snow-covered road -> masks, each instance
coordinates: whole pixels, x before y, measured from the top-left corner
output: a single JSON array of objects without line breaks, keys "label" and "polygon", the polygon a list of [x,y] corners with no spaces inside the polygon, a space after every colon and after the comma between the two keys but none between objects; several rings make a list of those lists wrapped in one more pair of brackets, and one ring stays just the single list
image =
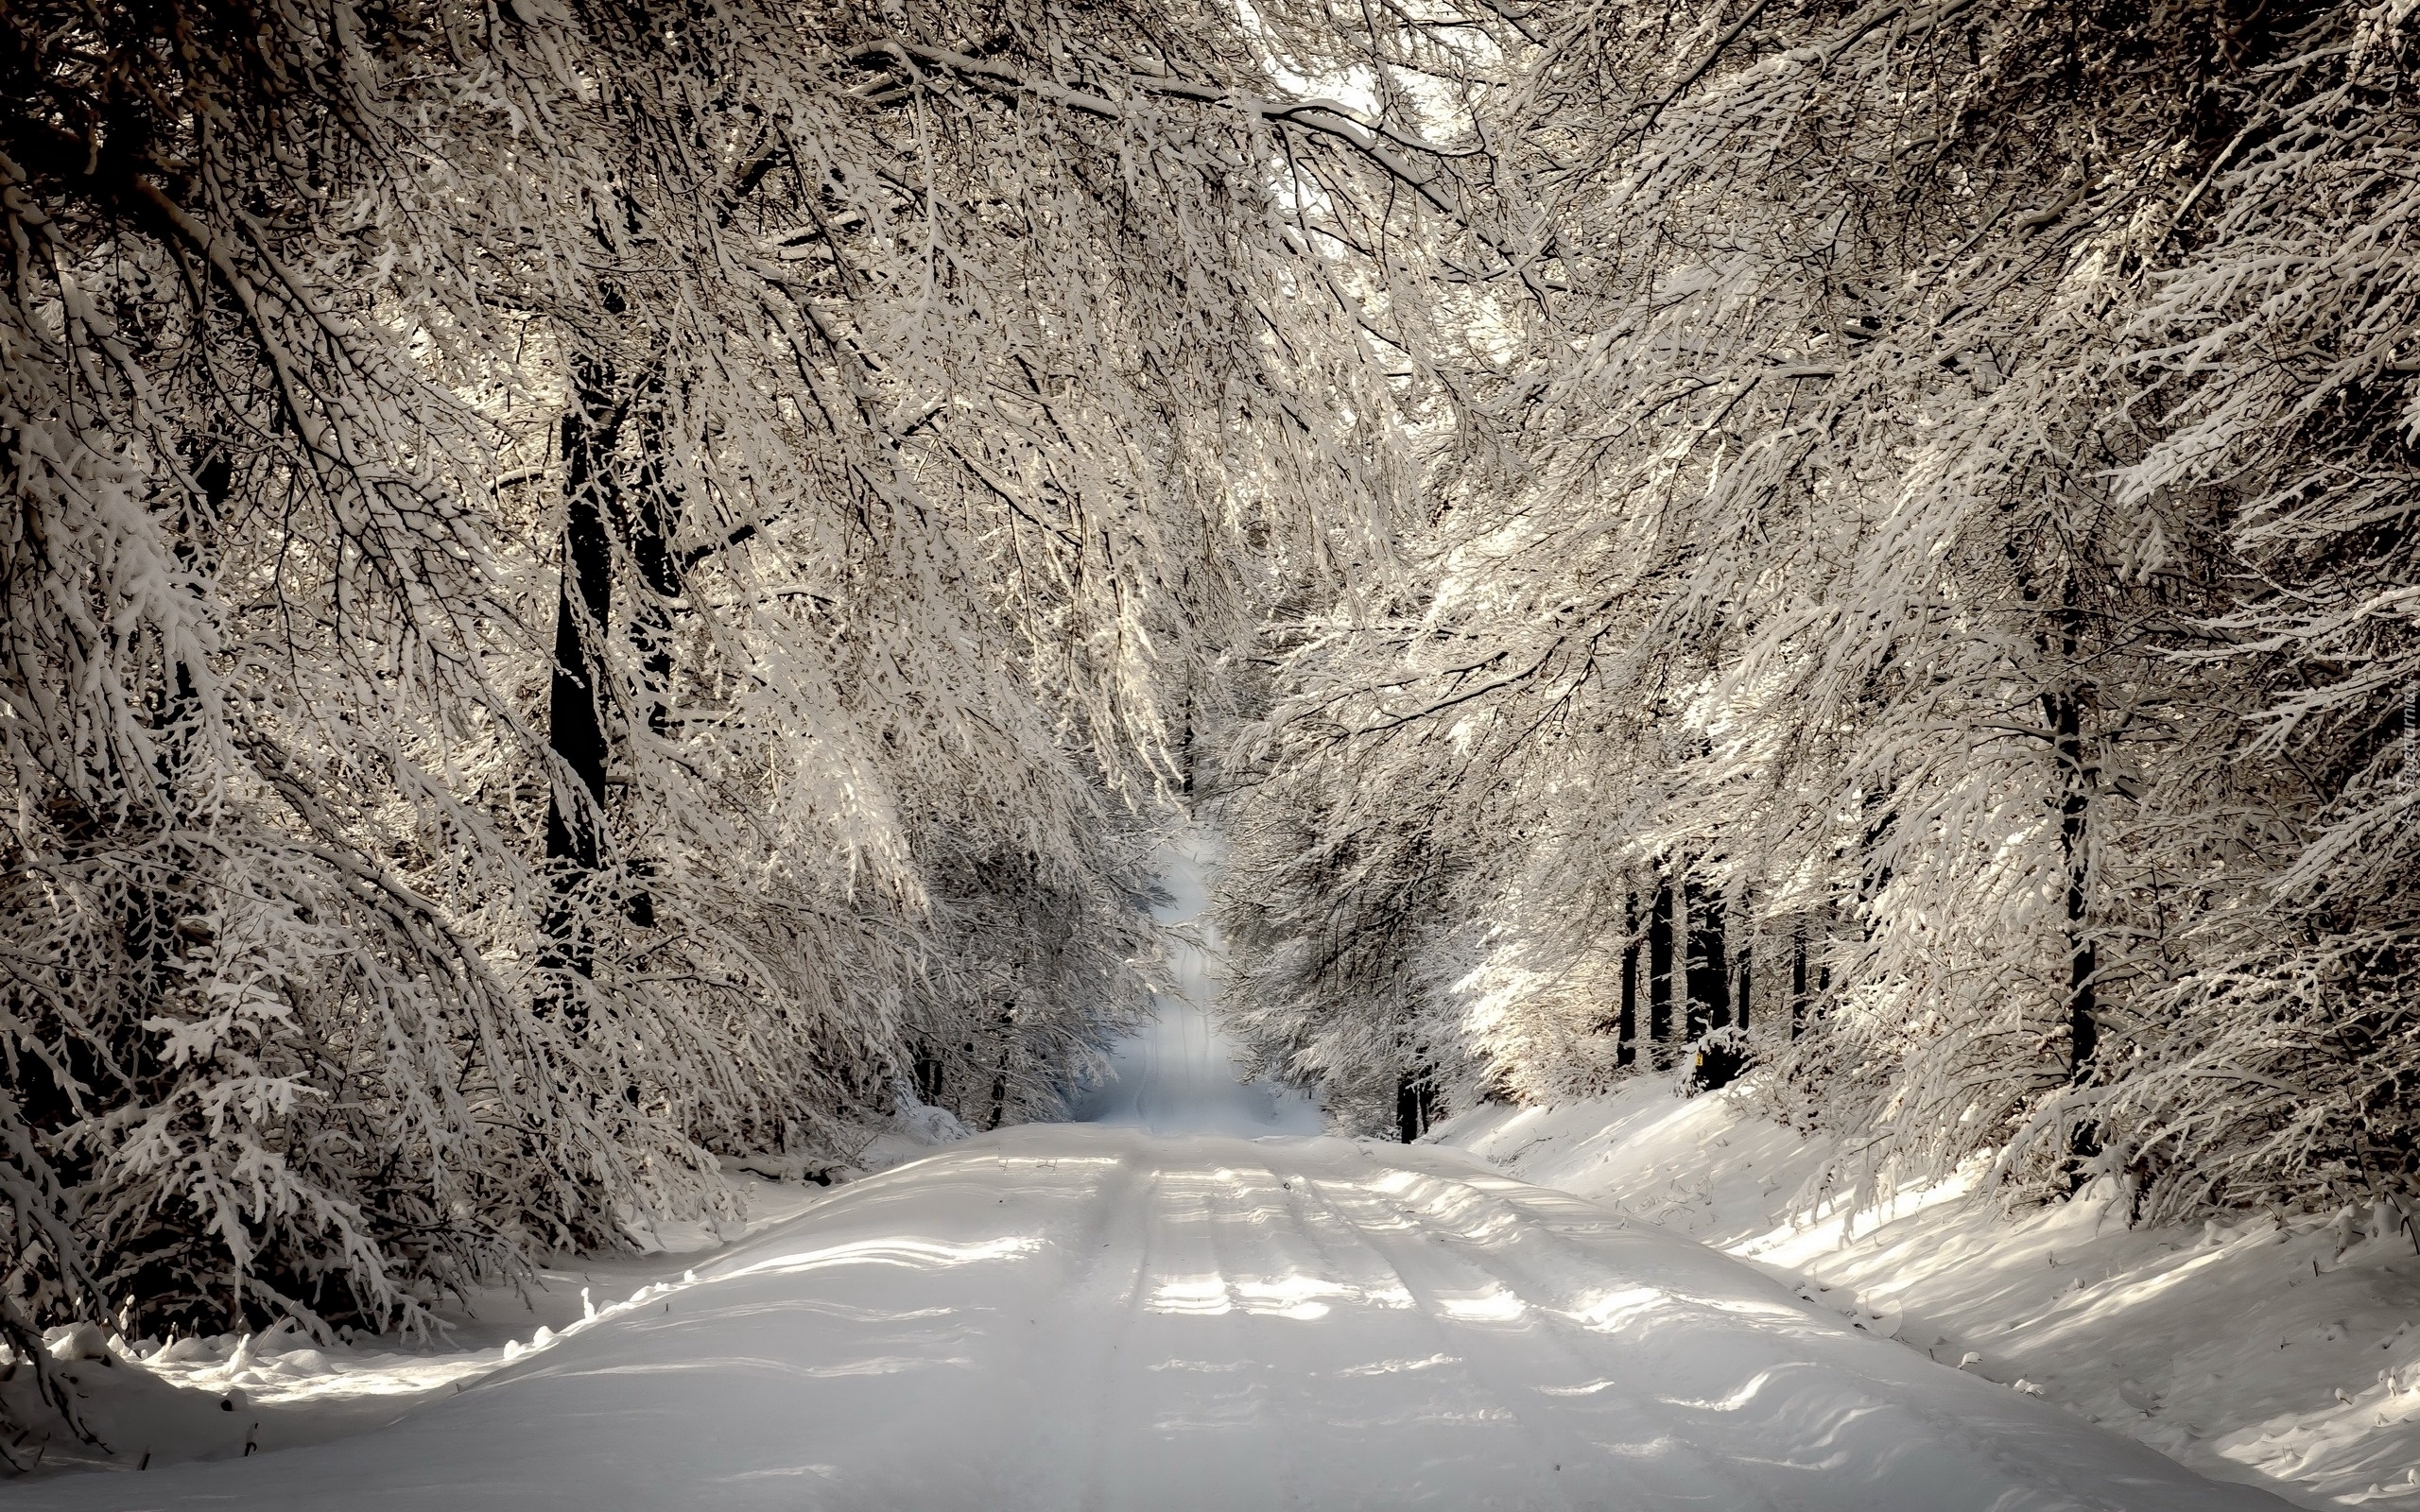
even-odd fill
[{"label": "snow-covered road", "polygon": [[2263,1493],[2209,1484],[2046,1404],[1858,1333],[1737,1262],[1443,1151],[1314,1138],[1155,1137],[1138,1128],[1063,1125],[991,1135],[860,1183],[722,1255],[692,1282],[653,1289],[382,1431],[247,1460],[20,1484],[8,1500],[22,1508],[578,1508],[1223,1509],[1438,1506],[1904,1512],[2069,1507],[2210,1512],[2282,1506]]},{"label": "snow-covered road", "polygon": [[[1078,1125],[1028,1126],[970,1141],[855,1184],[718,1253],[680,1282],[655,1282],[377,1431],[244,1459],[19,1483],[10,1510],[241,1507],[244,1512],[652,1512],[668,1509],[894,1512],[1265,1512],[1278,1508],[1586,1508],[1593,1512],[2249,1512],[2286,1505],[2264,1493],[2209,1483],[2046,1403],[1865,1334],[1741,1263],[1445,1149],[1319,1138],[1320,1113],[1297,1093],[1237,1084],[1231,1049],[1209,1020],[1207,962],[1188,944],[1154,1023],[1123,1050]],[[1186,919],[1201,903],[1198,859],[1176,854],[1166,918]]]}]

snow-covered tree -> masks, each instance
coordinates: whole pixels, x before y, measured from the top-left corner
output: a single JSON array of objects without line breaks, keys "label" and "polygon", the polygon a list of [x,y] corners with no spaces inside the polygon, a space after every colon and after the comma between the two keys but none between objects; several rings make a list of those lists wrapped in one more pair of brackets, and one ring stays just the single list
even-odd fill
[{"label": "snow-covered tree", "polygon": [[[1238,823],[1276,855],[1348,858],[1394,834],[1394,853],[1240,910],[1259,941],[1239,984],[1256,1034],[1311,1074],[1384,1078],[1396,1039],[1452,1030],[1464,1085],[1558,1096],[1635,1065],[1654,989],[1752,1018],[1793,1110],[1873,1131],[1876,1170],[1934,1170],[1985,1148],[2034,1191],[2065,1191],[2093,1169],[2127,1174],[2154,1204],[2381,1196],[2411,1172],[2407,995],[2408,351],[2395,151],[2409,127],[2407,16],[2343,6],[2282,20],[2256,7],[1721,4],[1542,8],[1524,16],[1534,44],[1470,60],[1490,77],[1485,134],[1540,205],[1536,275],[1467,322],[1469,355],[1430,406],[1429,527],[1404,553],[1416,571],[1379,610],[1348,600],[1290,628]],[[1305,946],[1411,884],[1440,855],[1454,872],[1394,968],[1421,995],[1354,1007],[1356,1065],[1315,1052],[1327,1008],[1291,976]]]},{"label": "snow-covered tree", "polygon": [[7,15],[0,194],[12,249],[0,282],[0,440],[11,509],[0,538],[0,745],[8,753],[0,1091],[0,1330],[25,1354],[46,1325],[83,1316],[143,1332],[296,1317],[311,1328],[415,1326],[435,1293],[543,1246],[609,1243],[648,1216],[719,1200],[716,1155],[780,1144],[842,1157],[853,1127],[919,1091],[981,1125],[1049,1108],[1140,1002],[1152,949],[1139,910],[1153,804],[1175,774],[1168,688],[1191,688],[1261,589],[1259,560],[1371,551],[1396,489],[1386,457],[1392,380],[1418,310],[1390,303],[1407,236],[1485,187],[1425,143],[1340,104],[1290,97],[1271,77],[1348,76],[1360,43],[1311,15],[1208,7],[461,5],[113,6],[60,0]]},{"label": "snow-covered tree", "polygon": [[2122,340],[2128,397],[2158,438],[2116,479],[2118,507],[2161,521],[2187,512],[2206,521],[2224,544],[2227,592],[2198,652],[2221,685],[2160,799],[2191,844],[2165,874],[2165,903],[2184,937],[2148,1009],[2171,1029],[2154,1060],[2095,1097],[2094,1116],[2140,1130],[2140,1160],[2165,1177],[2153,1194],[2165,1205],[2261,1199],[2282,1187],[2411,1207],[2420,1174],[2412,964],[2420,878],[2411,819],[2420,797],[2420,640],[2415,640],[2415,344],[2420,328],[2410,254],[2409,135],[2415,107],[2412,17],[2408,8],[2331,7],[2267,43],[2272,58],[2229,89],[2229,135],[2171,215],[2177,253],[2155,275]]}]

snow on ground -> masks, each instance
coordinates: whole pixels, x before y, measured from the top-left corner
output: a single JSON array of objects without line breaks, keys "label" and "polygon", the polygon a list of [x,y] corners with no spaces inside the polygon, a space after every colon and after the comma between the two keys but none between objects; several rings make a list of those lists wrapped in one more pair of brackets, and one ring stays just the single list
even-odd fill
[{"label": "snow on ground", "polygon": [[[96,1337],[59,1341],[95,1388],[95,1420],[121,1454],[112,1469],[16,1482],[9,1505],[26,1512],[116,1512],[238,1504],[252,1512],[865,1508],[928,1512],[1257,1512],[1270,1507],[1580,1508],[1604,1512],[2256,1512],[2283,1505],[2256,1489],[2215,1485],[2023,1392],[1930,1362],[1881,1337],[1883,1319],[1845,1316],[1841,1295],[1790,1287],[1664,1228],[1778,1255],[1806,1235],[1717,1231],[1767,1204],[1806,1153],[1715,1100],[1475,1117],[1453,1126],[1467,1143],[1559,1182],[1598,1185],[1649,1224],[1504,1175],[1462,1151],[1324,1138],[1307,1100],[1236,1083],[1231,1048],[1210,1029],[1201,960],[1196,956],[1087,1107],[1096,1122],[987,1134],[831,1191],[755,1182],[749,1232],[656,1230],[657,1252],[553,1269],[530,1297],[485,1297],[444,1353],[316,1348],[285,1335],[130,1352]],[[885,1150],[896,1155],[954,1129],[911,1107]],[[1199,873],[1181,856],[1169,915],[1199,907]],[[1931,1330],[1906,1311],[1892,1314],[1902,1339]]]},{"label": "snow on ground", "polygon": [[1155,1137],[1136,1126],[1053,1125],[992,1134],[852,1185],[695,1266],[696,1279],[650,1283],[372,1433],[241,1459],[18,1483],[9,1504],[26,1512],[114,1512],[240,1504],[249,1512],[668,1508],[1156,1509],[1584,1507],[1614,1512],[2253,1511],[2280,1505],[2257,1490],[2215,1486],[2045,1403],[1875,1338],[1740,1263],[1570,1196],[1513,1180],[1458,1152],[1315,1138]]},{"label": "snow on ground", "polygon": [[[286,1326],[258,1334],[125,1342],[90,1328],[52,1331],[52,1353],[64,1361],[97,1446],[48,1430],[13,1448],[17,1458],[47,1471],[109,1465],[132,1469],[206,1458],[229,1458],[343,1437],[383,1425],[439,1393],[458,1389],[579,1324],[593,1308],[653,1283],[677,1280],[700,1254],[794,1217],[830,1194],[821,1185],[779,1183],[735,1171],[729,1177],[749,1218],[717,1231],[705,1223],[665,1224],[646,1237],[646,1253],[569,1258],[537,1268],[526,1287],[493,1289],[434,1309],[445,1331],[437,1340],[412,1342],[364,1337],[348,1344],[318,1344]],[[30,1373],[0,1366],[0,1384],[22,1421],[43,1421]],[[864,1160],[905,1152],[909,1142],[894,1133]]]},{"label": "snow on ground", "polygon": [[1992,1382],[2044,1398],[2214,1476],[2266,1486],[2308,1507],[2420,1506],[2420,1261],[2411,1240],[2363,1213],[2281,1223],[2266,1217],[2162,1228],[2128,1228],[2122,1203],[2106,1190],[2062,1207],[2004,1217],[1995,1205],[1968,1199],[1968,1180],[1903,1193],[1886,1209],[1849,1211],[1840,1200],[1811,1204],[1834,1147],[1754,1116],[1726,1095],[1679,1101],[1662,1082],[1642,1078],[1612,1096],[1549,1109],[1486,1107],[1450,1121],[1430,1136],[1528,1180],[1564,1190],[1754,1263],[1859,1326]]}]

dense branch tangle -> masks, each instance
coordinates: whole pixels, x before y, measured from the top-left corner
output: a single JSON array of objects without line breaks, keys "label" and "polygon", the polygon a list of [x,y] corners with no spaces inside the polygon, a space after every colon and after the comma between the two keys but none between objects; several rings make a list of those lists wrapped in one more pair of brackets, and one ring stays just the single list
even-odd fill
[{"label": "dense branch tangle", "polygon": [[[716,1156],[775,1146],[827,1162],[920,1088],[977,1123],[1047,1110],[1140,1002],[1153,950],[1136,913],[1150,809],[1172,772],[1166,690],[1193,695],[1285,558],[1377,537],[1406,489],[1380,438],[1420,314],[1387,298],[1434,225],[1491,247],[1455,158],[1389,120],[1281,97],[1255,42],[1216,7],[683,8],[590,4],[112,8],[59,0],[0,19],[0,169],[11,246],[0,292],[0,431],[11,504],[0,551],[0,748],[7,752],[0,1100],[0,1331],[21,1354],[50,1323],[108,1316],[139,1332],[299,1318],[313,1330],[412,1326],[435,1295],[546,1246],[617,1243],[629,1226],[721,1200]],[[1314,38],[1320,29],[1279,10],[1266,37]]]},{"label": "dense branch tangle", "polygon": [[[2201,1203],[2407,1200],[2420,1176],[2403,1054],[2412,855],[2392,688],[2412,666],[2402,603],[2410,549],[2406,369],[2411,327],[2394,132],[2409,130],[2408,36],[2346,6],[2282,17],[2262,8],[1771,3],[1544,7],[1478,119],[1505,174],[1540,194],[1560,283],[1469,322],[1474,350],[1433,411],[1432,527],[1406,549],[1417,571],[1379,607],[1307,596],[1247,761],[1241,870],[1276,885],[1228,906],[1246,953],[1246,1022],[1272,1057],[1379,1098],[1413,1038],[1446,1059],[1459,1094],[1584,1092],[1635,1065],[1603,1026],[1633,1022],[1655,897],[1696,889],[1792,969],[1754,973],[1756,1022],[1804,1031],[1779,1057],[1775,1094],[1800,1115],[1870,1130],[1871,1179],[1936,1174],[1984,1149],[2025,1192],[2058,1195],[2103,1174],[2135,1184],[2147,1212]],[[1354,978],[1355,929],[1397,930],[1413,889],[1429,910],[1384,972]]]}]

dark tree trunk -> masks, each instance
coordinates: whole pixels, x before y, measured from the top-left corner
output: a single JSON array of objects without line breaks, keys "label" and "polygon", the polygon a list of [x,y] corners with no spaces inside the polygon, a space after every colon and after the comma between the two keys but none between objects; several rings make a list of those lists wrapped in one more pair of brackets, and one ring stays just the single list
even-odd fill
[{"label": "dark tree trunk", "polygon": [[928,1043],[920,1043],[915,1047],[912,1064],[913,1086],[919,1100],[928,1106],[939,1106],[942,1101],[945,1091],[945,1064],[938,1050]]},{"label": "dark tree trunk", "polygon": [[1671,1063],[1673,976],[1674,897],[1668,878],[1659,878],[1651,906],[1648,935],[1650,988],[1650,1033],[1651,1064],[1657,1069],[1668,1069]]},{"label": "dark tree trunk", "polygon": [[[182,959],[193,942],[179,933],[179,919],[191,906],[175,886],[191,872],[196,859],[189,846],[171,837],[166,865],[142,872],[128,887],[122,918],[127,951],[136,975],[136,988],[147,1004],[163,998],[182,976]],[[151,818],[172,836],[182,824],[198,723],[202,713],[192,666],[180,657],[168,670],[167,685],[152,699],[147,719],[156,738],[151,765],[161,808]],[[198,541],[213,539],[232,495],[235,473],[231,459],[222,448],[204,455],[191,469],[199,497],[188,499],[177,524],[174,550],[180,566],[198,579],[207,570]],[[141,1060],[139,1040],[129,1065]]]},{"label": "dark tree trunk", "polygon": [[1805,922],[1794,925],[1792,936],[1790,1039],[1796,1040],[1804,1033],[1809,1005],[1807,945]]},{"label": "dark tree trunk", "polygon": [[[628,507],[614,458],[630,411],[610,367],[586,359],[575,364],[576,402],[561,425],[566,512],[548,718],[550,747],[579,782],[578,792],[555,789],[546,820],[546,854],[555,870],[558,902],[548,923],[552,964],[587,976],[593,967],[593,947],[579,919],[579,895],[602,868],[606,848],[601,831],[613,742],[600,638],[611,626],[615,544],[626,547],[647,594],[635,608],[631,633],[643,667],[646,727],[658,738],[669,733],[673,607],[684,593],[683,565],[674,548],[676,501],[662,472],[667,439],[661,407],[641,412],[634,509]],[[655,923],[652,897],[644,885],[632,885],[620,901],[627,917],[643,927]],[[643,858],[630,867],[642,879],[651,868]]]},{"label": "dark tree trunk", "polygon": [[1182,794],[1189,799],[1195,794],[1196,765],[1195,697],[1192,689],[1188,685],[1182,740]]},{"label": "dark tree trunk", "polygon": [[1014,1005],[1012,1001],[1004,1005],[1000,1020],[1003,1036],[1002,1048],[992,1093],[992,1107],[987,1129],[997,1130],[1004,1122],[1008,1098],[1010,1075],[1014,1040]]},{"label": "dark tree trunk", "polygon": [[1687,1023],[1689,1040],[1697,1040],[1712,1029],[1726,1027],[1731,1023],[1731,980],[1726,959],[1724,905],[1721,897],[1691,884],[1685,888],[1684,899],[1688,909],[1685,985],[1688,1000]]},{"label": "dark tree trunk", "polygon": [[1874,854],[1896,825],[1896,811],[1884,807],[1884,794],[1877,792],[1866,795],[1863,805],[1871,816],[1860,836],[1860,853],[1866,862],[1858,887],[1858,916],[1863,938],[1871,942],[1876,927],[1873,912],[1867,907],[1892,881],[1893,873],[1889,864],[1874,860]]},{"label": "dark tree trunk", "polygon": [[2069,1080],[2082,1082],[2097,1047],[2097,949],[2088,928],[2089,876],[2088,830],[2090,800],[2083,765],[2081,698],[2070,691],[2047,696],[2064,783],[2061,804],[2061,845],[2066,882],[2064,905],[2066,941],[2068,958],[2067,1015],[2070,1037]]},{"label": "dark tree trunk", "polygon": [[[2072,560],[2063,574],[2058,610],[2054,621],[2038,624],[2034,643],[2047,661],[2055,656],[2066,685],[2040,693],[2060,783],[2060,839],[2065,878],[2064,932],[2067,962],[2066,1015],[2070,1044],[2066,1073],[2071,1085],[2083,1081],[2097,1047],[2097,948],[2089,930],[2090,876],[2089,826],[2094,775],[2087,765],[2083,718],[2091,692],[2081,680],[2083,630],[2082,584]],[[2004,548],[2017,572],[2025,602],[2038,605],[2041,595],[2014,540]],[[2096,1143],[2088,1125],[2076,1129],[2075,1142],[2081,1155]]]},{"label": "dark tree trunk", "polygon": [[[2092,774],[2087,769],[2083,728],[2085,690],[2070,687],[2043,695],[2061,779],[2061,849],[2065,874],[2064,930],[2067,957],[2067,1024],[2071,1040],[2066,1077],[2071,1085],[2081,1085],[2089,1074],[2097,1045],[2097,949],[2088,922],[2090,872],[2089,833]],[[2081,636],[2078,585],[2071,569],[2062,593],[2060,651],[2069,668],[2077,664]],[[2083,1178],[2080,1164],[2100,1153],[2097,1126],[2083,1121],[2070,1132],[2070,1157],[2079,1164],[2073,1177],[2080,1187]]]},{"label": "dark tree trunk", "polygon": [[549,746],[579,786],[575,792],[555,784],[545,823],[546,856],[553,868],[558,901],[545,924],[551,946],[544,963],[587,975],[593,966],[593,948],[579,916],[578,896],[597,868],[610,747],[605,728],[599,659],[591,642],[611,622],[613,557],[606,521],[616,509],[612,462],[619,423],[610,370],[592,361],[575,363],[575,403],[561,430],[566,507],[548,719]]},{"label": "dark tree trunk", "polygon": [[[646,593],[631,632],[641,657],[647,704],[646,727],[659,740],[671,733],[672,610],[685,592],[683,564],[675,553],[676,501],[663,472],[668,441],[663,410],[655,408],[642,416],[637,507],[619,522]],[[627,917],[640,927],[652,927],[656,921],[652,895],[642,880],[653,874],[652,861],[641,855],[630,863],[634,881],[623,903]]]},{"label": "dark tree trunk", "polygon": [[1634,891],[1626,891],[1624,898],[1624,943],[1621,966],[1620,995],[1617,1023],[1616,1066],[1623,1068],[1632,1067],[1636,1061],[1636,1009],[1639,945],[1637,937],[1636,896]]},{"label": "dark tree trunk", "polygon": [[1426,1133],[1434,1124],[1437,1103],[1437,1093],[1431,1072],[1426,1067],[1417,1067],[1403,1075],[1398,1084],[1397,1114],[1400,1141],[1406,1143],[1412,1143]]}]

